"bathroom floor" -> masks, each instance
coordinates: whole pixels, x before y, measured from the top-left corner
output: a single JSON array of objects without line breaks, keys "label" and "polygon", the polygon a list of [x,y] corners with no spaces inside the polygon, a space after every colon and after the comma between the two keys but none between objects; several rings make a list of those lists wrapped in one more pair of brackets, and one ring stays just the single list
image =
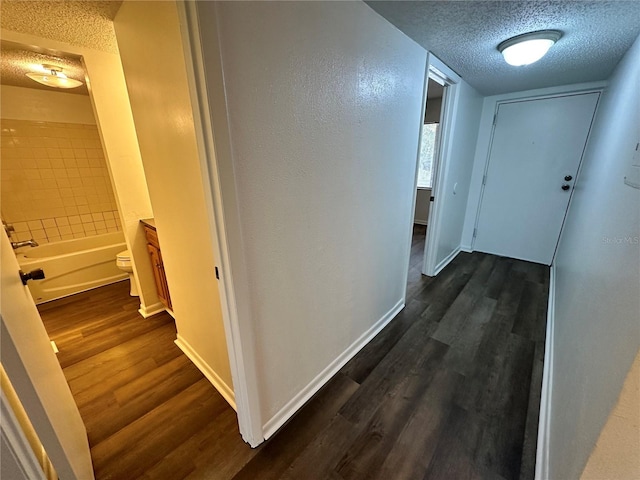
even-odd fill
[{"label": "bathroom floor", "polygon": [[145,320],[137,314],[138,300],[129,298],[127,281],[41,306],[41,313],[47,329],[60,350],[59,358],[86,425],[97,479],[184,479],[223,480],[306,479],[429,479],[452,478],[533,479],[542,375],[548,282],[548,267],[479,253],[462,253],[435,279],[420,275],[425,227],[415,226],[405,308],[383,331],[348,363],[279,433],[255,450],[248,447],[239,436],[235,412],[173,343],[176,334],[173,319],[164,313]]},{"label": "bathroom floor", "polygon": [[242,440],[239,434],[234,411],[174,343],[176,335],[174,320],[166,312],[144,320],[137,312],[138,300],[129,296],[129,282],[121,282],[39,306],[43,321],[51,339],[55,341],[59,350],[58,357],[87,429],[95,471],[97,479],[176,479],[185,477],[196,468],[195,461],[217,464],[221,478],[229,478],[239,467],[228,465],[235,470],[225,471],[225,465],[230,457],[243,464],[255,453]]}]

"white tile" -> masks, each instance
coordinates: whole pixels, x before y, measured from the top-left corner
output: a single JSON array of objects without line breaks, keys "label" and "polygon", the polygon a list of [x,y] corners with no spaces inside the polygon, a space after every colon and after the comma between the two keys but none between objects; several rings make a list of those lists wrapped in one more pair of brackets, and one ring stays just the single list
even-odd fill
[{"label": "white tile", "polygon": [[32,230],[42,229],[43,227],[42,222],[39,220],[33,220],[28,222],[27,221],[29,229]]}]

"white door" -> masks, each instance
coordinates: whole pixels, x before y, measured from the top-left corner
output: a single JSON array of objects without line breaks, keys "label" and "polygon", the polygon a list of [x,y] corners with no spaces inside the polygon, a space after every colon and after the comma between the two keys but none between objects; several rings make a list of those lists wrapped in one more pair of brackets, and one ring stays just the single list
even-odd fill
[{"label": "white door", "polygon": [[19,274],[19,267],[5,231],[0,228],[1,278],[0,286],[1,350],[1,362],[60,478],[82,480],[94,478],[86,430],[61,368],[56,358],[41,319],[28,288],[22,284]]},{"label": "white door", "polygon": [[497,114],[475,238],[474,250],[550,265],[553,258],[577,173],[591,126],[599,96],[598,92],[500,104]]}]

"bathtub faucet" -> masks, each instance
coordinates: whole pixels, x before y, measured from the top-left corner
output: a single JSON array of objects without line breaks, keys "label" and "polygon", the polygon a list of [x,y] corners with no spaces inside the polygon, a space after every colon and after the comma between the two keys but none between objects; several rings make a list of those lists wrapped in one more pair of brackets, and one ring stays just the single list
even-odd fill
[{"label": "bathtub faucet", "polygon": [[36,247],[38,246],[38,244],[35,240],[31,239],[32,240],[21,241],[15,242],[11,242],[12,249],[16,249],[27,246]]}]

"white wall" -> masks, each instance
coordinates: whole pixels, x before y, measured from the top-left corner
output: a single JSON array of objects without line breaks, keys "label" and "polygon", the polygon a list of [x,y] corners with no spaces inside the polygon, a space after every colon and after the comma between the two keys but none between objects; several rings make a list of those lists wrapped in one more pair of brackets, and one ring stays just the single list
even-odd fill
[{"label": "white wall", "polygon": [[626,379],[616,405],[612,411],[600,435],[581,476],[581,480],[618,479],[630,479],[637,478],[640,471],[640,352],[636,357]]},{"label": "white wall", "polygon": [[[197,146],[176,2],[145,2],[125,1],[116,15],[114,23],[150,195],[153,204],[156,224],[178,335],[178,344],[220,391],[231,404],[235,406],[233,389],[215,267],[214,247],[206,205],[204,187]],[[153,53],[162,51],[162,63]]]},{"label": "white wall", "polygon": [[[234,263],[247,265],[247,296],[238,298],[239,305],[248,304],[251,317],[241,316],[238,321],[253,328],[261,412],[267,436],[284,421],[348,359],[376,329],[390,319],[402,304],[409,252],[418,137],[423,98],[426,52],[361,2],[222,2],[199,2],[198,7],[208,77],[214,78],[216,57],[215,44],[220,41],[231,144],[232,158],[217,158],[223,176],[233,169],[234,185],[222,188],[237,191],[237,197],[224,199],[227,205],[237,202],[237,212],[227,208],[231,221],[238,223],[242,258]],[[207,84],[213,93],[220,84],[213,81]],[[244,285],[235,285],[236,294],[244,291]],[[213,126],[217,139],[224,135]],[[213,104],[214,112],[226,106]],[[217,23],[219,40],[212,26]]]},{"label": "white wall", "polygon": [[599,109],[570,207],[556,259],[555,317],[550,413],[549,452],[549,478],[578,478],[604,424],[617,399],[626,375],[640,346],[640,191],[624,184],[623,179],[640,138],[640,39],[636,41],[613,73]]},{"label": "white wall", "polygon": [[424,123],[440,123],[440,116],[442,105],[442,98],[429,98],[427,101],[425,113]]},{"label": "white wall", "polygon": [[96,121],[89,96],[75,94],[3,85],[0,90],[1,101],[0,105],[2,118],[21,120],[55,122],[91,125],[95,125]]},{"label": "white wall", "polygon": [[442,188],[435,193],[443,200],[438,242],[434,247],[436,251],[436,260],[435,265],[439,265],[461,246],[462,236],[466,213],[478,131],[483,102],[483,97],[465,82],[461,80],[458,86],[456,109],[454,113],[455,123],[452,132],[452,139],[450,157],[443,179]]},{"label": "white wall", "polygon": [[[150,311],[161,306],[157,296],[144,236],[139,220],[153,216],[152,210],[141,160],[140,153],[119,55],[55,40],[2,29],[2,39],[27,45],[32,45],[82,56],[90,82],[91,99],[98,124],[114,191],[128,248],[132,253],[133,266],[138,284],[142,311]],[[54,4],[48,31],[55,35],[57,26]]]}]

